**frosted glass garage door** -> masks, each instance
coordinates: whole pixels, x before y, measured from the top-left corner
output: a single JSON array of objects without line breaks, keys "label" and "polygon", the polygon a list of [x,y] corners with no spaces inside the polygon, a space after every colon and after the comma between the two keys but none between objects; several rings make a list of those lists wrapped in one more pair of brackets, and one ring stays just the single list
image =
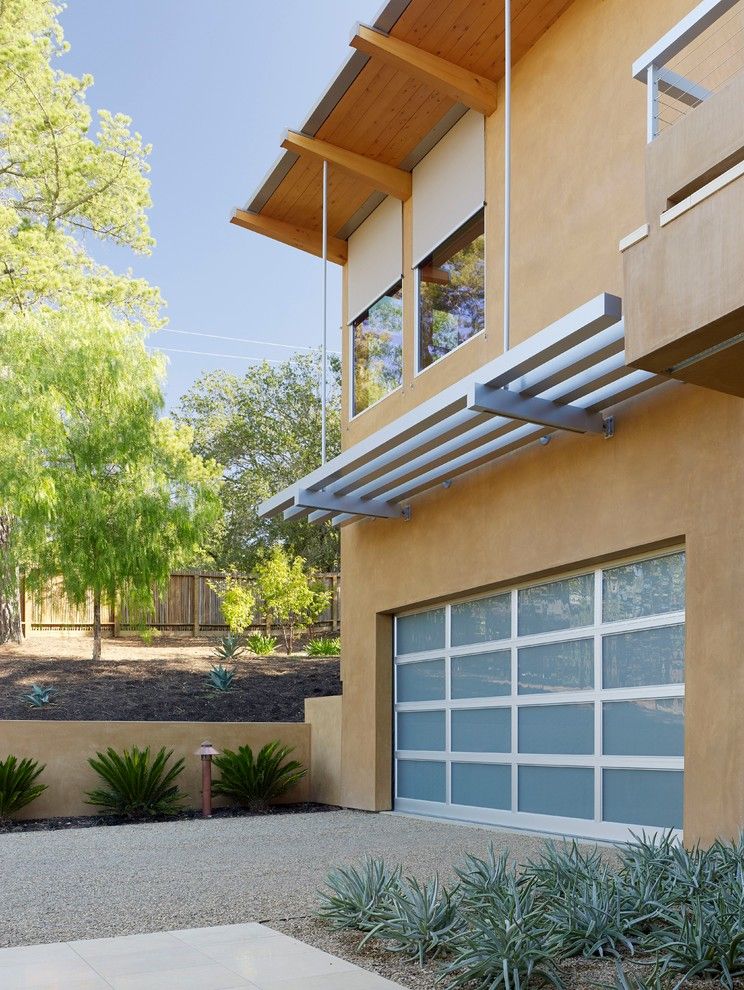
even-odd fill
[{"label": "frosted glass garage door", "polygon": [[632,832],[683,828],[685,554],[677,550],[506,590],[497,594],[396,616],[395,629],[395,808],[415,813],[611,839],[624,839]]}]

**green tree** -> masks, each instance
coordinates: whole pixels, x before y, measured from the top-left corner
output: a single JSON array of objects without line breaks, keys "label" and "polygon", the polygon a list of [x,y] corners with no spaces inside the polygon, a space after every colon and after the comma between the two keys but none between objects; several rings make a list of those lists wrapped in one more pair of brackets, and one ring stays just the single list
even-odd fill
[{"label": "green tree", "polygon": [[[338,568],[338,533],[330,524],[315,526],[306,521],[260,520],[256,509],[261,502],[319,466],[321,407],[319,389],[320,362],[317,353],[294,356],[279,365],[262,364],[251,368],[241,377],[222,370],[204,375],[184,395],[176,418],[194,429],[194,451],[219,463],[224,468],[224,483],[221,494],[224,511],[224,527],[211,553],[220,569],[252,572],[262,553],[278,542],[292,555],[301,555],[317,570],[332,570]],[[340,362],[333,360],[329,377],[328,428],[328,457],[333,457],[340,450]]]},{"label": "green tree", "polygon": [[[93,77],[75,78],[55,65],[67,49],[57,17],[61,8],[51,0],[4,0],[0,5],[0,91],[4,95],[0,122],[0,325],[13,313],[31,317],[41,309],[73,310],[83,302],[105,305],[119,319],[152,327],[159,325],[160,294],[143,280],[115,274],[89,257],[82,238],[87,234],[148,254],[152,245],[146,214],[150,202],[147,158],[150,150],[130,128],[130,119],[101,110],[95,126],[85,97]],[[0,642],[20,636],[17,569],[21,542],[14,536],[17,515],[27,501],[45,495],[33,491],[34,478],[29,474],[27,491],[14,506],[0,487]],[[3,447],[2,458],[27,456],[17,445]]]},{"label": "green tree", "polygon": [[[121,597],[142,609],[152,605],[152,585],[163,585],[172,569],[192,563],[219,512],[219,470],[191,452],[191,429],[161,417],[163,358],[148,353],[142,329],[115,319],[106,307],[87,305],[72,315],[68,310],[10,317],[0,325],[0,351],[5,362],[0,380],[0,443],[11,437],[27,452],[24,458],[3,458],[0,464],[0,488],[17,509],[16,537],[32,567],[29,578],[35,583],[59,574],[68,599],[81,605],[92,591],[94,607],[94,660],[101,655],[101,603]],[[42,493],[36,499],[28,494],[29,477]]]},{"label": "green tree", "polygon": [[255,566],[256,584],[259,596],[269,624],[279,624],[282,629],[287,655],[292,652],[295,636],[314,623],[330,604],[331,593],[315,580],[313,573],[306,568],[306,562],[302,557],[290,555],[283,547],[277,545]]},{"label": "green tree", "polygon": [[244,580],[226,575],[223,580],[209,585],[220,598],[221,608],[231,634],[236,635],[242,634],[245,630],[253,624],[256,603],[255,596],[249,584]]}]

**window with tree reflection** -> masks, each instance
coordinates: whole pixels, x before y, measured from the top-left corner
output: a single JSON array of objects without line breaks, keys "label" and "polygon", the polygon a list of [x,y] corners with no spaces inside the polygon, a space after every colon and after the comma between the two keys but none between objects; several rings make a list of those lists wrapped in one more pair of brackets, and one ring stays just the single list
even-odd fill
[{"label": "window with tree reflection", "polygon": [[418,323],[419,369],[423,370],[485,328],[484,273],[484,213],[480,211],[426,258],[418,266]]},{"label": "window with tree reflection", "polygon": [[386,293],[355,320],[352,325],[353,371],[353,415],[361,412],[401,385],[402,379],[402,282],[399,281]]}]

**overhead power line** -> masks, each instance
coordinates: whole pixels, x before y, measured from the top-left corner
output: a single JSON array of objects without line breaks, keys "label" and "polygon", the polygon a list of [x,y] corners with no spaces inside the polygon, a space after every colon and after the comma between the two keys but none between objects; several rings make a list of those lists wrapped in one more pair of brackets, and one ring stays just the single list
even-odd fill
[{"label": "overhead power line", "polygon": [[266,363],[281,364],[285,362],[274,359],[251,357],[239,355],[215,352],[209,352],[194,350],[164,347],[154,345],[154,349],[166,352],[192,355],[212,357],[261,363],[268,362]]},{"label": "overhead power line", "polygon": [[163,332],[200,337],[264,346],[277,347],[292,350],[313,350],[313,348],[306,345],[293,345],[272,341],[263,340],[221,335],[199,331],[190,331],[174,329],[166,327],[156,332]]}]

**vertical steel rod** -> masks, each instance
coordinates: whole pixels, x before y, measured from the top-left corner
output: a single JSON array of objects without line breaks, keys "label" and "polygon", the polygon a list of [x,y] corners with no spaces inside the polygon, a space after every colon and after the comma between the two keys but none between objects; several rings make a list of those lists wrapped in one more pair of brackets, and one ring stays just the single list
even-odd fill
[{"label": "vertical steel rod", "polygon": [[324,159],[323,166],[322,220],[322,334],[321,357],[322,364],[321,381],[321,463],[325,465],[327,458],[327,275],[328,217],[328,162]]},{"label": "vertical steel rod", "polygon": [[511,97],[512,43],[511,8],[510,0],[505,0],[505,23],[504,27],[505,59],[504,94],[505,101],[504,116],[504,276],[503,299],[503,344],[504,352],[508,351],[510,346],[510,273],[511,233],[510,229],[511,209]]}]

